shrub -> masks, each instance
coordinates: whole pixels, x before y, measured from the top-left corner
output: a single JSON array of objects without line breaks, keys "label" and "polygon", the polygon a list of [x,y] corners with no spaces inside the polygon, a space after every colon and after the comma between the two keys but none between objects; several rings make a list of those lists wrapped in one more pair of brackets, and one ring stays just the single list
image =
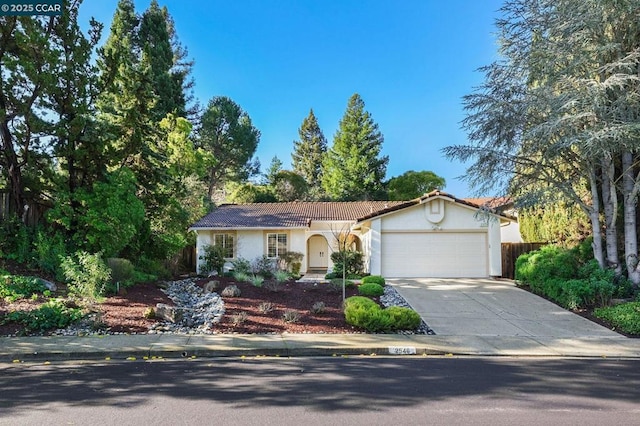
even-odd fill
[{"label": "shrub", "polygon": [[67,255],[67,250],[64,241],[63,236],[59,234],[50,235],[41,230],[36,233],[36,237],[34,243],[34,252],[36,264],[43,270],[55,275],[58,278],[62,278],[60,268],[61,259]]},{"label": "shrub", "polygon": [[385,308],[385,310],[392,320],[395,329],[402,330],[414,330],[418,328],[421,324],[422,320],[419,314],[413,310],[409,308],[396,306],[392,306]]},{"label": "shrub", "polygon": [[250,274],[252,271],[251,263],[247,259],[241,258],[237,258],[239,259],[236,259],[231,262],[233,266],[233,272],[235,273],[239,273]]},{"label": "shrub", "polygon": [[100,253],[95,254],[91,254],[81,251],[72,256],[68,256],[64,258],[61,264],[61,268],[65,277],[68,282],[68,288],[71,293],[79,297],[92,301],[104,295],[105,289],[111,278],[111,272],[102,259]]},{"label": "shrub", "polygon": [[569,250],[551,245],[542,247],[540,250],[535,251],[519,256],[516,262],[516,270],[515,276],[516,280],[529,284],[534,292],[539,292],[544,283],[551,279],[570,279],[577,278],[579,264],[577,256]]},{"label": "shrub", "polygon": [[242,311],[232,315],[231,321],[234,326],[238,326],[243,324],[243,323],[247,321],[248,317],[247,313],[243,311]]},{"label": "shrub", "polygon": [[264,287],[270,291],[275,292],[279,292],[282,288],[284,283],[279,281],[271,279],[273,280],[268,280],[264,285]]},{"label": "shrub", "polygon": [[[338,289],[342,289],[343,282],[343,278],[335,278],[330,281],[330,285]],[[344,282],[345,288],[355,288],[355,285],[356,286],[354,282],[350,280],[345,280]]]},{"label": "shrub", "polygon": [[225,262],[225,258],[224,257],[225,251],[223,247],[214,245],[206,245],[204,248],[204,254],[199,258],[205,261],[200,270],[206,274],[213,272],[215,272],[219,275],[222,275]]},{"label": "shrub", "polygon": [[331,253],[331,260],[333,261],[334,265],[333,271],[341,277],[343,270],[343,263],[345,266],[346,275],[360,275],[364,267],[363,259],[363,255],[361,252],[349,250],[343,250]]},{"label": "shrub", "polygon": [[126,287],[132,285],[134,281],[135,275],[135,269],[133,265],[129,260],[121,258],[107,258],[106,263],[109,268],[111,272],[111,283],[113,284],[118,283]]},{"label": "shrub", "polygon": [[143,317],[146,319],[151,319],[155,318],[156,312],[155,314],[155,309],[152,307],[147,307],[143,313]]},{"label": "shrub", "polygon": [[252,270],[254,274],[259,275],[265,278],[272,278],[274,273],[276,269],[275,267],[275,263],[274,259],[271,259],[264,255],[256,258],[252,263]]},{"label": "shrub", "polygon": [[250,278],[250,280],[251,284],[256,287],[262,287],[264,280],[264,279],[262,276],[256,275]]},{"label": "shrub", "polygon": [[310,310],[312,314],[321,314],[325,312],[326,310],[326,306],[324,302],[320,301],[316,302],[314,302]]},{"label": "shrub", "polygon": [[363,296],[374,297],[378,297],[384,295],[384,289],[381,285],[374,283],[369,283],[367,284],[363,284],[358,287],[358,293]]},{"label": "shrub", "polygon": [[299,252],[287,251],[281,255],[278,259],[281,269],[289,272],[295,276],[299,276],[300,271],[304,254]]},{"label": "shrub", "polygon": [[38,294],[48,294],[48,289],[39,278],[33,277],[17,276],[8,274],[0,276],[0,298],[12,302],[19,299],[28,298]]},{"label": "shrub", "polygon": [[374,283],[384,287],[386,283],[384,278],[382,276],[376,275],[370,275],[372,276],[367,276],[363,278],[362,279],[362,284]]},{"label": "shrub", "polygon": [[291,309],[286,309],[283,314],[283,318],[284,322],[291,323],[297,323],[300,319],[300,315],[298,311]]},{"label": "shrub", "polygon": [[289,274],[285,271],[278,270],[280,271],[276,271],[274,275],[275,280],[279,282],[284,282],[288,280],[289,280]]},{"label": "shrub", "polygon": [[272,302],[261,302],[258,306],[258,311],[263,314],[269,313],[269,312],[273,311],[273,310],[275,306]]},{"label": "shrub", "polygon": [[640,335],[640,302],[631,302],[609,307],[599,308],[594,310],[594,315],[597,317],[607,321],[624,333],[636,335]]},{"label": "shrub", "polygon": [[382,309],[377,303],[370,299],[362,296],[355,296],[346,299],[344,305],[345,320],[349,324],[366,330],[372,332],[382,332],[394,330],[409,330],[416,329],[421,323],[421,318],[417,313],[408,308],[393,307]]},{"label": "shrub", "polygon": [[234,272],[233,275],[234,279],[239,282],[250,282],[251,278],[251,277],[248,273],[242,272]]},{"label": "shrub", "polygon": [[13,322],[22,324],[24,328],[22,333],[26,334],[36,332],[43,332],[55,328],[63,328],[80,319],[84,316],[80,308],[67,307],[63,301],[59,299],[53,299],[48,301],[35,310],[29,311],[17,311],[7,314],[2,320],[3,324]]},{"label": "shrub", "polygon": [[348,308],[355,308],[353,309],[361,308],[372,309],[380,306],[377,303],[369,298],[361,296],[353,296],[345,299],[344,306],[345,310]]}]

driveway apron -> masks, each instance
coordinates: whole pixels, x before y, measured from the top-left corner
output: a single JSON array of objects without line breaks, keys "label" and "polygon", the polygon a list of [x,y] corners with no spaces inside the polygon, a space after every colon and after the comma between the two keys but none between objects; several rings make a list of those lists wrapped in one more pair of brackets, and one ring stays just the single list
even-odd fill
[{"label": "driveway apron", "polygon": [[437,335],[464,336],[516,336],[566,338],[580,338],[623,337],[608,329],[561,308],[542,298],[519,288],[512,281],[488,279],[399,278],[387,280],[421,316]]}]

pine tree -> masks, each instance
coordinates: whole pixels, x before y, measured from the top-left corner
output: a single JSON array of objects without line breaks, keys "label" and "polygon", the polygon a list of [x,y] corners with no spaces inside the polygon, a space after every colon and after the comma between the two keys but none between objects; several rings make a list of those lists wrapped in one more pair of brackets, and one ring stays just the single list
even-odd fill
[{"label": "pine tree", "polygon": [[308,116],[304,119],[301,126],[298,130],[300,140],[294,141],[294,150],[292,154],[292,161],[293,171],[297,173],[303,177],[313,192],[312,198],[318,198],[321,196],[322,168],[322,162],[327,150],[327,142],[325,137],[318,124],[317,119],[312,108]]},{"label": "pine tree", "polygon": [[157,100],[152,110],[155,121],[159,121],[169,113],[179,116],[185,116],[186,105],[182,74],[174,68],[174,54],[171,37],[172,25],[168,20],[168,12],[166,7],[161,9],[156,0],[152,0],[151,4],[142,16],[138,33],[138,41],[140,48],[149,58],[152,83]]},{"label": "pine tree", "polygon": [[383,196],[383,182],[385,177],[388,160],[387,156],[380,156],[383,141],[383,137],[369,112],[365,111],[363,99],[356,93],[350,99],[345,113],[339,125],[332,147],[327,153],[322,165],[322,186],[330,197],[337,200],[363,200],[379,198]]}]

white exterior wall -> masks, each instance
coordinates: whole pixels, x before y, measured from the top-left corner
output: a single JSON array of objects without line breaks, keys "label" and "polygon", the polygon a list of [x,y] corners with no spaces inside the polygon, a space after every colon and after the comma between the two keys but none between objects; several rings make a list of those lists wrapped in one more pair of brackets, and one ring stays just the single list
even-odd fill
[{"label": "white exterior wall", "polygon": [[504,243],[520,243],[524,242],[521,235],[518,222],[511,222],[508,224],[503,224],[500,229],[501,233],[501,241]]},{"label": "white exterior wall", "polygon": [[373,220],[372,219],[368,235],[370,246],[369,273],[372,275],[380,275],[381,273],[382,258],[381,239],[382,220],[378,218]]},{"label": "white exterior wall", "polygon": [[237,233],[236,258],[243,258],[247,260],[252,261],[258,257],[261,257],[265,252],[265,244],[262,230],[239,230]]},{"label": "white exterior wall", "polygon": [[502,264],[501,235],[500,218],[494,215],[489,222],[488,244],[489,268],[489,276],[500,277],[502,276]]},{"label": "white exterior wall", "polygon": [[205,246],[213,244],[213,233],[210,231],[196,231],[196,256],[197,254],[196,269],[197,273],[200,273],[201,266],[205,261],[200,257],[204,256],[204,248]]}]

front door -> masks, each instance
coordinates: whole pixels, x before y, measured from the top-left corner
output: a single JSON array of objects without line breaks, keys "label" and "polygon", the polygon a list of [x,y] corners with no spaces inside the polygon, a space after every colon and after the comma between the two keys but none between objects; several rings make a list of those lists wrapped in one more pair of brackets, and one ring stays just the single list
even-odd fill
[{"label": "front door", "polygon": [[308,269],[326,269],[328,266],[328,245],[325,237],[319,235],[315,235],[308,239]]}]

